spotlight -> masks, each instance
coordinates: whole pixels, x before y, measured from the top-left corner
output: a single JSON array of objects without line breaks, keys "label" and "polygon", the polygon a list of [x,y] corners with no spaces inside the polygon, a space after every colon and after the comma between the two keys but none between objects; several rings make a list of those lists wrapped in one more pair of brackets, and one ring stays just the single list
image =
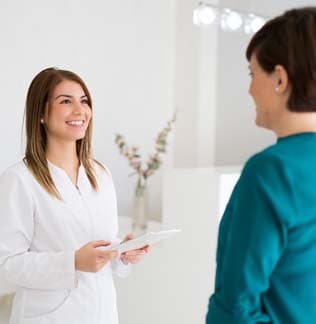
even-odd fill
[{"label": "spotlight", "polygon": [[201,3],[194,11],[193,16],[193,23],[197,25],[208,25],[212,24],[215,20],[216,18],[216,14],[215,9],[205,4]]},{"label": "spotlight", "polygon": [[223,8],[206,3],[201,1],[198,6],[193,13],[193,23],[196,25],[210,25],[215,22],[220,24],[221,29],[228,31],[237,31],[242,28],[246,34],[251,34],[257,32],[266,22],[267,18],[262,16],[256,15],[252,13],[234,10],[229,8]]},{"label": "spotlight", "polygon": [[257,32],[265,23],[266,22],[265,19],[259,16],[252,14],[248,14],[245,20],[245,22],[244,27],[245,33],[249,34]]},{"label": "spotlight", "polygon": [[223,11],[221,18],[221,26],[223,30],[229,30],[233,31],[237,30],[242,26],[243,22],[243,20],[241,14],[240,14],[235,11],[230,10],[232,9],[225,8]]}]

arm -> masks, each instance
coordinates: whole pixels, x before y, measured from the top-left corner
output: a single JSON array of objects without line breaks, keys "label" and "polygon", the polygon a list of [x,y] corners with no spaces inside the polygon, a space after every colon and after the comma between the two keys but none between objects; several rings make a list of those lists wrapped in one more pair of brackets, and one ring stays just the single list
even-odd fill
[{"label": "arm", "polygon": [[30,191],[20,177],[12,172],[7,172],[0,177],[0,278],[17,286],[35,289],[55,290],[72,288],[76,286],[76,280],[74,260],[74,251],[46,252],[38,252],[30,251],[34,233],[34,206]]},{"label": "arm", "polygon": [[210,301],[207,319],[207,324],[221,324],[236,323],[249,324],[270,322],[269,317],[262,309],[261,296],[269,287],[269,279],[274,270],[279,259],[287,244],[287,230],[291,219],[295,212],[295,200],[292,190],[291,178],[286,173],[285,166],[274,157],[258,155],[249,161],[244,170],[228,205],[227,215],[224,215],[219,235],[216,283],[216,290]]}]

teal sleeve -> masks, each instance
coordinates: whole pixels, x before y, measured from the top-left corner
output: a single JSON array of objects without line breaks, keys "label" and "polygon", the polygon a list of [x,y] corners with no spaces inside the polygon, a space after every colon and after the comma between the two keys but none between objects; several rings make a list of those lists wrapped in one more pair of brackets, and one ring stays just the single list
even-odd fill
[{"label": "teal sleeve", "polygon": [[287,243],[287,232],[289,224],[295,212],[295,203],[292,190],[291,175],[287,173],[285,166],[276,158],[272,156],[257,155],[248,161],[236,186],[228,204],[227,210],[224,215],[220,226],[217,257],[217,267],[215,292],[210,300],[206,324],[241,324],[270,323],[269,316],[265,313],[261,303],[261,294],[269,289],[269,279]]}]

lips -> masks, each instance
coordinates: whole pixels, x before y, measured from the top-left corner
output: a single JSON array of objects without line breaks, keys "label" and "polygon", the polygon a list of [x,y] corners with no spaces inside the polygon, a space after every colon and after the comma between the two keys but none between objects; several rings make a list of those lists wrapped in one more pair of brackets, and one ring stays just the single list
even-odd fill
[{"label": "lips", "polygon": [[66,124],[73,126],[82,126],[84,124],[84,120],[73,120],[71,121],[66,121]]}]

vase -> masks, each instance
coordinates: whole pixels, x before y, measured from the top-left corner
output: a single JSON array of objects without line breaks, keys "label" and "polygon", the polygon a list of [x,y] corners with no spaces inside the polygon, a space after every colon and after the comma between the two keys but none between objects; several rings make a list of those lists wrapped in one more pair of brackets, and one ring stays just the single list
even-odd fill
[{"label": "vase", "polygon": [[15,294],[11,293],[10,294],[0,295],[0,323],[9,323],[11,312],[12,302]]},{"label": "vase", "polygon": [[146,186],[146,182],[141,178],[139,178],[137,184],[135,191],[133,203],[132,214],[132,226],[134,234],[140,234],[144,233],[147,229],[148,225],[148,191]]}]

